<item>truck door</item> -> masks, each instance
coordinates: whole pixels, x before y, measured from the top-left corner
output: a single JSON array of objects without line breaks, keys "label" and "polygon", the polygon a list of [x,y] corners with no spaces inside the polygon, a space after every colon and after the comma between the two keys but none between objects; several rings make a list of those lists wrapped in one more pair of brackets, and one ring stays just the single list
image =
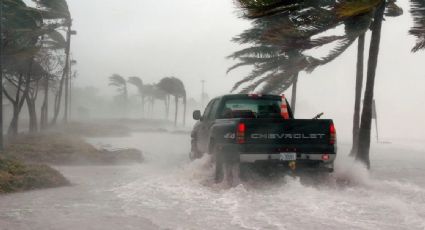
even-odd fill
[{"label": "truck door", "polygon": [[199,131],[198,138],[199,136],[198,148],[203,152],[208,152],[208,147],[210,136],[210,129],[211,127],[214,123],[216,116],[217,110],[220,100],[218,99],[213,99],[207,106],[204,113]]}]

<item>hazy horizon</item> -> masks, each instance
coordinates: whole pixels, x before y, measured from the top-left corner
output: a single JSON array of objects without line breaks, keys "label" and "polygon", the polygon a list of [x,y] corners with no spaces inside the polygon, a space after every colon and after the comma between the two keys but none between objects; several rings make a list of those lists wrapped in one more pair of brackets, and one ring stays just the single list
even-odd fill
[{"label": "hazy horizon", "polygon": [[[138,75],[147,83],[153,83],[166,76],[176,76],[184,81],[189,96],[199,100],[201,89],[201,80],[206,80],[206,91],[211,97],[229,92],[234,83],[242,78],[250,69],[237,70],[226,75],[226,70],[236,61],[225,59],[227,55],[241,48],[238,44],[231,43],[230,39],[250,27],[250,21],[239,18],[237,10],[232,1],[188,1],[176,3],[170,0],[165,2],[128,0],[124,2],[94,0],[90,2],[75,0],[69,3],[74,21],[74,28],[79,33],[73,40],[72,51],[74,58],[79,62],[76,68],[79,73],[76,86],[93,86],[99,88],[103,95],[114,95],[116,90],[108,86],[108,77],[115,72],[125,77]],[[425,139],[421,136],[425,127],[425,122],[421,122],[425,114],[425,91],[418,87],[425,83],[425,74],[420,70],[425,57],[425,52],[410,53],[416,39],[407,33],[413,22],[409,11],[409,1],[398,1],[405,14],[396,18],[387,18],[383,25],[383,31],[377,73],[375,91],[381,136],[385,138],[410,138]],[[309,118],[320,112],[325,112],[325,117],[335,119],[340,135],[344,138],[349,138],[351,131],[354,96],[356,57],[357,44],[355,42],[346,52],[330,64],[318,68],[311,74],[301,73],[299,86],[297,110],[298,117]],[[290,96],[290,90],[285,93]],[[365,58],[367,62],[367,49]]]}]

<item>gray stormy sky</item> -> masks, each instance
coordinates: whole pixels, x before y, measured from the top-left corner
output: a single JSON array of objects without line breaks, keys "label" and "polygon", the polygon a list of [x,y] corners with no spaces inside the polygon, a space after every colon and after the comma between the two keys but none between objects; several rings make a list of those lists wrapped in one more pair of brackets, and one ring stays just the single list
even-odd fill
[{"label": "gray stormy sky", "polygon": [[157,82],[161,77],[173,75],[182,79],[185,83],[190,95],[200,95],[200,79],[207,79],[209,89],[214,89],[214,93],[224,93],[229,90],[230,84],[224,87],[222,82],[232,78],[225,75],[225,70],[232,62],[223,58],[232,51],[238,49],[236,45],[231,43],[230,39],[250,24],[236,17],[235,9],[231,1],[191,0],[182,1],[168,0],[159,1],[151,0],[127,0],[123,1],[95,0],[86,1],[80,0],[71,0],[69,4],[73,15],[75,28],[78,32],[73,44],[74,55],[79,61],[78,69],[81,74],[77,84],[107,86],[107,77],[114,73],[118,73],[124,76],[139,76],[147,83]]},{"label": "gray stormy sky", "polygon": [[[159,1],[151,0],[123,0],[119,1],[105,0],[68,0],[74,20],[74,26],[78,33],[73,42],[73,55],[78,61],[77,69],[79,73],[76,85],[81,86],[93,85],[101,89],[104,94],[112,95],[116,91],[108,87],[108,77],[113,73],[118,73],[124,76],[139,76],[147,83],[157,82],[161,77],[173,75],[184,80],[189,96],[200,97],[200,79],[207,80],[207,92],[211,95],[217,95],[229,92],[233,83],[243,77],[247,70],[239,70],[226,75],[225,70],[235,62],[224,57],[241,48],[229,40],[250,26],[249,22],[238,18],[235,8],[231,0],[188,0],[184,1],[166,0]],[[388,140],[399,139],[411,139],[424,140],[425,118],[425,50],[414,54],[410,52],[415,40],[407,32],[412,23],[407,0],[399,0],[399,4],[404,10],[404,15],[397,18],[389,18],[384,22],[380,55],[376,81],[375,94],[380,125],[380,134]],[[327,118],[334,118],[341,138],[348,139],[351,131],[354,96],[356,48],[356,43],[338,59],[308,75],[303,73],[300,77],[297,116],[307,119],[319,112],[325,112]],[[425,148],[423,141],[419,144]]]}]

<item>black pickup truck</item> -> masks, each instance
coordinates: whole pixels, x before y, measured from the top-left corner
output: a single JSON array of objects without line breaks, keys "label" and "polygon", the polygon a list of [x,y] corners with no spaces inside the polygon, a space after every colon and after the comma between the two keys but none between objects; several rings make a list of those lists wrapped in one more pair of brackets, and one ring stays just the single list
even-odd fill
[{"label": "black pickup truck", "polygon": [[219,96],[210,101],[203,114],[198,110],[193,112],[193,119],[198,120],[191,134],[191,159],[201,158],[204,153],[212,154],[216,165],[215,170],[215,176],[216,182],[220,182],[224,177],[230,176],[234,177],[235,167],[248,164],[264,164],[275,165],[288,170],[295,171],[310,170],[319,172],[333,172],[333,164],[337,153],[335,128],[332,120],[324,119],[294,119],[290,106],[284,96],[272,95],[240,94]]}]

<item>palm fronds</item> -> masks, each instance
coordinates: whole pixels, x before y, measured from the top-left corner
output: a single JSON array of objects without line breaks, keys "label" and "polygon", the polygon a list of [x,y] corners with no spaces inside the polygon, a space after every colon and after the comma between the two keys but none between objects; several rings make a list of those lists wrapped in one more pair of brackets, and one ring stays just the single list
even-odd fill
[{"label": "palm fronds", "polygon": [[414,25],[413,26],[409,31],[410,34],[416,37],[416,43],[414,47],[412,48],[412,52],[416,52],[420,50],[421,49],[425,49],[425,1],[421,0],[411,0],[411,7],[410,11],[412,15],[414,21]]},{"label": "palm fronds", "polygon": [[[309,72],[334,60],[348,49],[360,35],[365,33],[371,24],[371,12],[380,0],[366,0],[361,4],[355,0],[337,1],[321,1],[305,0],[294,3],[287,1],[240,1],[243,10],[248,11],[248,17],[255,17],[252,27],[234,38],[234,42],[251,45],[252,46],[235,52],[227,57],[240,61],[228,69],[228,72],[243,66],[252,66],[253,70],[246,76],[235,84],[232,91],[247,92],[260,89],[263,93],[280,93],[290,87],[298,73],[303,71]],[[307,51],[332,44],[331,50],[321,57],[308,56]],[[344,35],[330,35],[324,32],[329,31],[340,25],[345,25]],[[267,7],[278,4],[286,9],[275,8],[280,13],[274,13]],[[262,9],[267,12],[259,13]],[[253,10],[256,16],[252,15]]]}]

